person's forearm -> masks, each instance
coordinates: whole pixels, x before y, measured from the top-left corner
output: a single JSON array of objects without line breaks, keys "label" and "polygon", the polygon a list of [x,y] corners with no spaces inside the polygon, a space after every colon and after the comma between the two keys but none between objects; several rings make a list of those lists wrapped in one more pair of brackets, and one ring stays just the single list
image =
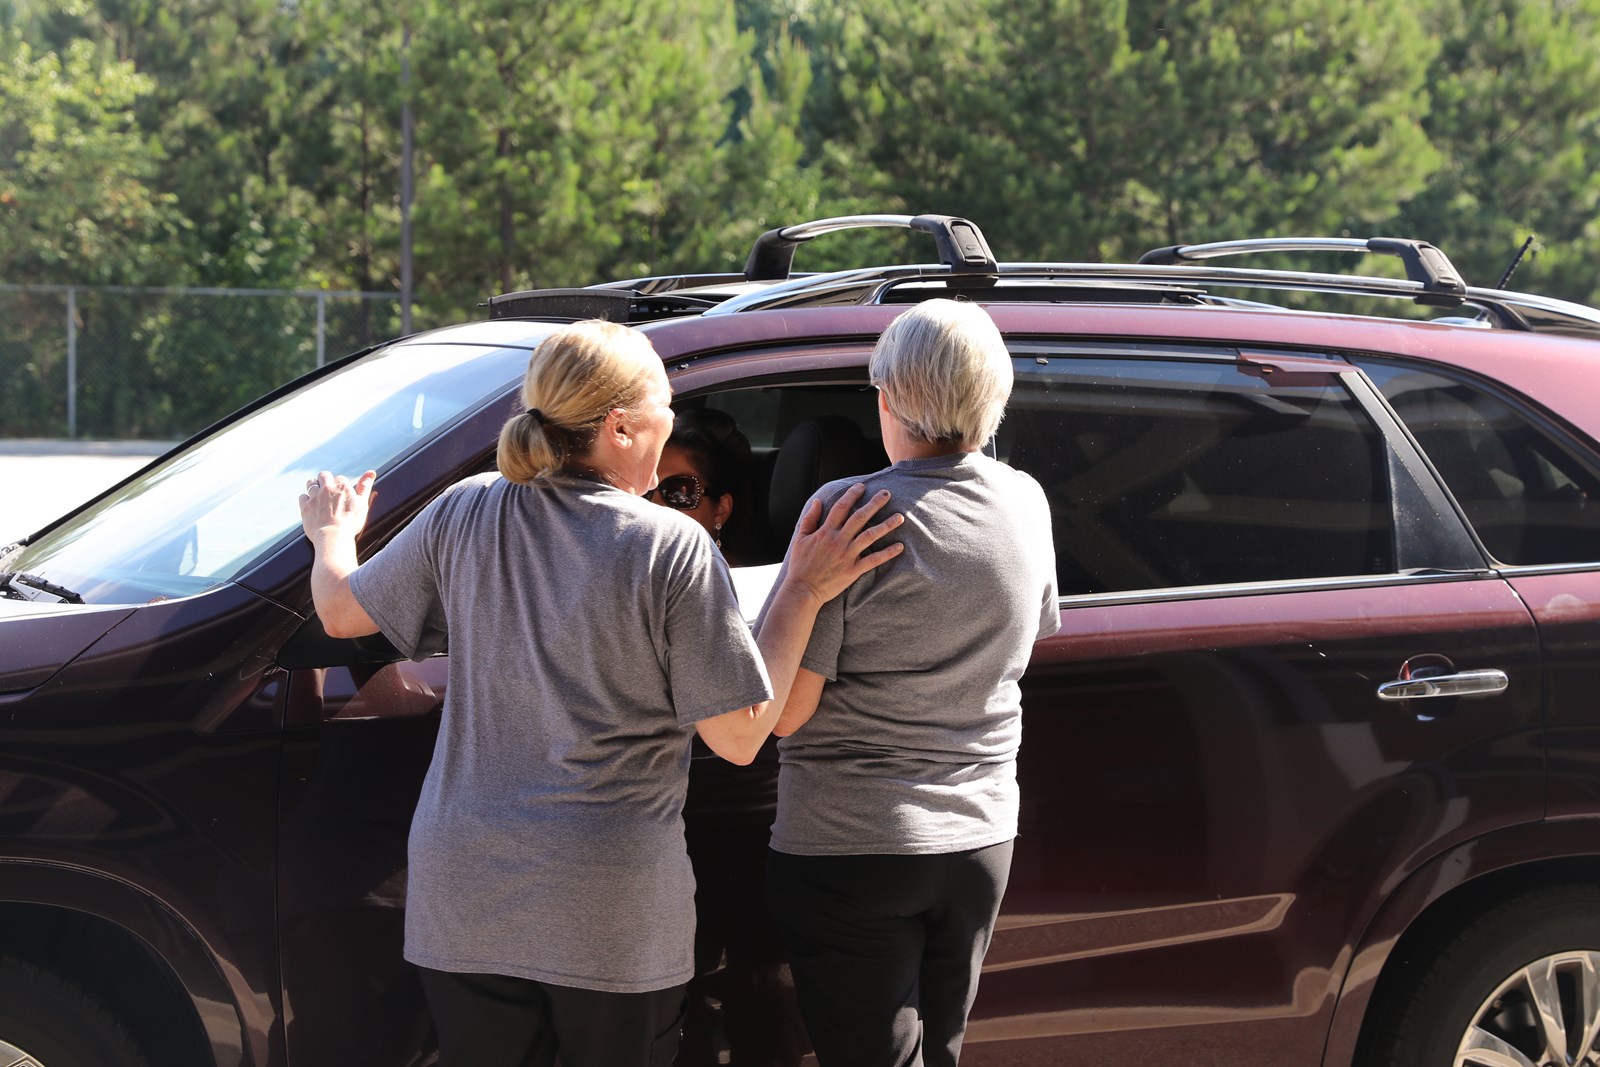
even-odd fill
[{"label": "person's forearm", "polygon": [[740,765],[750,763],[773,730],[785,709],[821,604],[814,594],[804,589],[796,589],[786,583],[780,587],[766,613],[757,641],[774,695],[768,701],[701,722],[698,726],[700,735],[718,756]]},{"label": "person's forearm", "polygon": [[311,573],[311,589],[314,606],[326,632],[333,637],[357,637],[375,632],[376,627],[356,600],[350,586],[350,576],[358,568],[356,543],[353,535],[337,530],[323,530],[311,538],[314,552],[314,561]]},{"label": "person's forearm", "polygon": [[774,710],[773,722],[787,705],[822,603],[812,592],[784,583],[777,591],[767,611],[757,638],[773,691],[770,707]]}]

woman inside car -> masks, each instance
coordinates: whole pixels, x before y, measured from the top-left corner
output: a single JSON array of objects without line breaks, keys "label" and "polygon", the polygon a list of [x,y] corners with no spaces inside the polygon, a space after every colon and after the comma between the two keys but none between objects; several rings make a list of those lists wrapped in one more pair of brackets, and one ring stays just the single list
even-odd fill
[{"label": "woman inside car", "polygon": [[899,549],[866,550],[899,521],[868,526],[887,494],[856,508],[863,491],[848,492],[831,512],[809,511],[790,545],[791,581],[777,592],[771,632],[754,642],[709,538],[687,517],[646,502],[672,422],[670,387],[661,361],[642,333],[608,322],[585,322],[558,329],[532,353],[521,394],[523,408],[504,425],[498,445],[499,473],[470,478],[449,488],[387,545],[358,566],[356,544],[373,492],[373,471],[353,480],[322,471],[300,499],[303,524],[315,552],[311,591],[324,628],[333,637],[382,632],[405,654],[419,659],[450,644],[448,692],[435,751],[410,831],[405,956],[420,968],[446,1067],[564,1063],[572,1067],[670,1063],[692,966],[692,878],[681,825],[691,727],[724,759],[749,762],[784,706],[816,608]]},{"label": "woman inside car", "polygon": [[[695,738],[684,813],[685,837],[696,880],[695,979],[690,983],[683,1041],[686,1063],[713,1063],[723,1048],[732,1063],[797,1064],[804,1053],[803,1034],[783,970],[783,956],[762,903],[763,869],[776,804],[778,756],[771,738],[748,766],[737,766],[716,757],[701,739]],[[660,460],[658,485],[646,498],[685,513],[701,524],[731,566],[747,562],[748,516],[756,510],[750,483],[751,447],[733,417],[718,408],[704,407],[680,411]]]},{"label": "woman inside car", "polygon": [[739,507],[747,486],[752,447],[731,416],[717,408],[688,409],[678,414],[660,461],[658,486],[646,494],[647,499],[684,512],[705,528],[731,567],[746,563],[743,531],[749,527],[750,501]]},{"label": "woman inside car", "polygon": [[[890,489],[905,522],[896,536],[906,550],[894,567],[865,574],[820,611],[781,720],[779,803],[767,868],[767,898],[789,956],[802,1015],[822,1067],[904,1065],[954,1067],[1009,871],[1019,803],[1015,770],[1021,730],[1019,684],[1034,642],[1059,628],[1049,511],[1039,484],[981,451],[998,428],[1013,381],[1009,354],[996,326],[977,305],[932,299],[899,316],[882,334],[869,362],[885,449],[893,465],[861,480],[874,490]],[[807,510],[844,498],[849,483],[835,482],[821,488]],[[780,598],[773,597],[758,623],[758,634],[783,619]]]}]

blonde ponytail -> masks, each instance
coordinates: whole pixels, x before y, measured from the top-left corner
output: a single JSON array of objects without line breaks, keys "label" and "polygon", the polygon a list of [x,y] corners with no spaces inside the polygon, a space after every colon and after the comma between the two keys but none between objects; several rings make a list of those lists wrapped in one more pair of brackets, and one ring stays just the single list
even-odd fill
[{"label": "blonde ponytail", "polygon": [[648,388],[659,358],[643,333],[617,323],[589,319],[563,327],[544,340],[532,354],[520,394],[524,409],[506,421],[500,433],[496,457],[500,472],[509,480],[524,485],[554,472],[586,453],[609,412],[615,408],[628,409],[638,404]]}]

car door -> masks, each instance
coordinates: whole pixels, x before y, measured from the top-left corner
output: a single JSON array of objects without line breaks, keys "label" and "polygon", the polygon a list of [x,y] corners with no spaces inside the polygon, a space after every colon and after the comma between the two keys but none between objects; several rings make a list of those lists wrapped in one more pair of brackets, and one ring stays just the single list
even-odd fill
[{"label": "car door", "polygon": [[[1484,565],[1438,488],[1363,377],[1343,362],[1257,353],[1039,344],[1023,349],[999,453],[1040,480],[1051,501],[1063,607],[1062,632],[1039,645],[1025,683],[1021,827],[1012,879],[968,1035],[965,1063],[1196,1061],[1258,1065],[1318,1062],[1352,945],[1388,887],[1422,857],[1496,827],[1540,818],[1543,792],[1539,665],[1533,623],[1515,592]],[[1385,700],[1386,685],[1441,674],[1464,680],[1474,696]]]},{"label": "car door", "polygon": [[1479,377],[1413,361],[1365,357],[1357,361],[1387,398],[1439,472],[1502,575],[1526,602],[1542,630],[1550,770],[1548,817],[1591,814],[1597,807],[1595,753],[1600,750],[1600,710],[1593,695],[1600,690],[1600,660],[1593,652],[1600,644],[1600,459],[1593,445],[1520,397]]},{"label": "car door", "polygon": [[416,971],[402,956],[409,823],[433,752],[446,690],[448,656],[440,655],[420,662],[404,661],[382,637],[338,641],[326,638],[313,617],[279,654],[288,671],[279,800],[278,917],[285,1039],[290,1064],[336,1063],[353,1067],[417,1067],[432,1060],[434,1034]]}]

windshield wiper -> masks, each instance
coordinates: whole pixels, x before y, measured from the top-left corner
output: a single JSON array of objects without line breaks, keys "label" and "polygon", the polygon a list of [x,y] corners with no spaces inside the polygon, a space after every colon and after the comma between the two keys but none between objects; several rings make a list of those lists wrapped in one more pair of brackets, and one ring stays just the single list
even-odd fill
[{"label": "windshield wiper", "polygon": [[68,588],[50,582],[38,576],[19,572],[0,573],[0,591],[9,599],[34,601],[36,597],[30,596],[18,587],[19,583],[29,588],[54,597],[65,603],[84,604],[81,595]]}]

